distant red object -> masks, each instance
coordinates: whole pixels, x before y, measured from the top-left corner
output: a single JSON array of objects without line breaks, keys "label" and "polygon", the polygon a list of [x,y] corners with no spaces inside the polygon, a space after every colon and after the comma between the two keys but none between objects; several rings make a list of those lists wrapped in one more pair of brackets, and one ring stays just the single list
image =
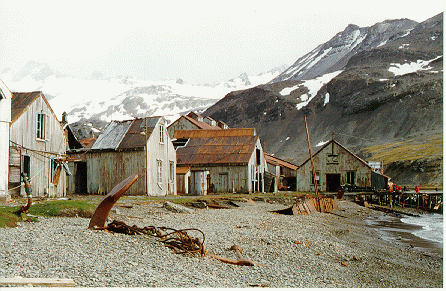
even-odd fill
[{"label": "distant red object", "polygon": [[418,194],[419,192],[419,187],[417,185],[415,188],[416,193]]}]

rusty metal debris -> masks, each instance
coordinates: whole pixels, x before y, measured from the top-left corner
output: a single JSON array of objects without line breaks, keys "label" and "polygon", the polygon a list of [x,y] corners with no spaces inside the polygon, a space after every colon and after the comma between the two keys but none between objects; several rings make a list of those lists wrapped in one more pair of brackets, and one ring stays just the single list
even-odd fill
[{"label": "rusty metal debris", "polygon": [[[241,248],[237,245],[233,245],[230,249],[235,251],[238,258],[238,260],[223,257],[212,254],[204,247],[205,235],[201,230],[194,228],[177,230],[172,228],[149,226],[142,228],[135,226],[137,225],[130,226],[121,221],[115,220],[105,227],[95,227],[96,230],[106,230],[111,232],[127,234],[128,235],[136,235],[143,234],[153,236],[159,238],[164,245],[172,250],[177,254],[199,255],[203,257],[207,255],[224,263],[246,266],[255,266],[253,265],[265,266],[255,262],[243,256]],[[194,231],[198,232],[202,235],[202,239],[193,237],[188,234],[187,231]]]},{"label": "rusty metal debris", "polygon": [[[112,207],[136,180],[139,176],[135,175],[129,177],[117,185],[113,189],[101,202],[96,209],[90,221],[89,227],[98,230],[103,230],[130,235],[136,235],[143,234],[153,236],[159,238],[164,245],[178,254],[185,254],[206,256],[207,255],[226,263],[246,266],[263,265],[255,262],[242,256],[242,251],[240,247],[235,245],[230,248],[236,252],[238,260],[217,256],[207,251],[204,245],[205,235],[201,230],[193,228],[177,230],[172,228],[149,226],[142,228],[135,226],[128,226],[125,222],[114,220],[105,227],[105,223]],[[202,239],[190,236],[186,231],[194,231],[198,232],[202,235]]]},{"label": "rusty metal debris", "polygon": [[138,179],[138,175],[132,175],[127,178],[114,187],[109,194],[108,193],[105,197],[97,207],[90,221],[88,228],[100,227],[98,228],[105,227],[105,223],[111,210],[114,205],[124,194],[136,181]]}]

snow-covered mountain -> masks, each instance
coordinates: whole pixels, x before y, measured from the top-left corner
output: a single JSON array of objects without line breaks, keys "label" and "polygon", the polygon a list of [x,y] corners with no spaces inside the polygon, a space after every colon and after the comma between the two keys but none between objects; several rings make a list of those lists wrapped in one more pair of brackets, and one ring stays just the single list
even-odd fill
[{"label": "snow-covered mountain", "polygon": [[407,36],[418,23],[408,19],[400,19],[398,20],[387,20],[369,27],[361,27],[352,24],[348,25],[344,31],[340,32],[327,42],[320,45],[305,55],[301,57],[291,66],[276,78],[270,82],[273,83],[289,80],[296,81],[313,79],[317,77],[343,69],[351,57],[361,51],[368,50],[380,47],[391,41]]},{"label": "snow-covered mountain", "polygon": [[224,122],[231,127],[254,127],[262,142],[262,147],[269,153],[299,165],[308,158],[308,144],[304,120],[306,116],[311,144],[316,145],[333,138],[366,160],[379,160],[385,163],[385,173],[398,183],[411,185],[415,183],[430,185],[443,184],[443,39],[443,12],[419,24],[410,20],[389,20],[364,28],[351,25],[328,41],[300,58],[289,68],[269,83],[245,90],[231,92],[202,114]]},{"label": "snow-covered mountain", "polygon": [[56,115],[61,118],[63,111],[68,112],[69,122],[100,120],[105,121],[130,119],[135,117],[154,116],[164,116],[169,120],[174,120],[182,114],[192,110],[203,111],[232,91],[250,88],[265,83],[278,76],[286,67],[278,68],[256,76],[248,76],[245,72],[236,78],[214,85],[194,85],[185,83],[181,79],[162,81],[148,81],[126,76],[121,76],[113,78],[104,78],[100,72],[95,72],[90,79],[81,79],[60,74],[52,70],[47,64],[31,61],[22,68],[16,71],[7,68],[0,73],[0,77],[12,92],[43,91]]}]

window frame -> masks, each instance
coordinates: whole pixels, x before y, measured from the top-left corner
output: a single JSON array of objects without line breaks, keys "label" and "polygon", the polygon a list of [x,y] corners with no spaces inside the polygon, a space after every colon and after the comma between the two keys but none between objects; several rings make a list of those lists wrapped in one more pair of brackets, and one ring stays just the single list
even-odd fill
[{"label": "window frame", "polygon": [[173,182],[175,178],[175,163],[174,161],[170,161],[169,163],[170,167],[170,182]]},{"label": "window frame", "polygon": [[162,160],[158,160],[157,158],[156,162],[157,160],[157,183],[160,188],[162,188],[163,178],[162,176],[163,174],[162,168],[163,166]]},{"label": "window frame", "polygon": [[[348,184],[354,186],[356,185],[356,171],[346,171],[346,184]],[[353,183],[350,182],[351,178],[353,181]]]},{"label": "window frame", "polygon": [[160,144],[164,144],[165,140],[164,133],[164,124],[160,123],[162,124],[159,124],[160,141]]},{"label": "window frame", "polygon": [[[316,180],[318,185],[320,185],[321,178],[320,171],[315,171],[316,175]],[[314,185],[314,180],[315,176],[313,175],[313,171],[309,171],[311,172],[310,183],[310,185]]]},{"label": "window frame", "polygon": [[47,115],[44,113],[38,113],[37,116],[37,126],[36,139],[39,140],[45,141],[46,139],[46,133]]}]

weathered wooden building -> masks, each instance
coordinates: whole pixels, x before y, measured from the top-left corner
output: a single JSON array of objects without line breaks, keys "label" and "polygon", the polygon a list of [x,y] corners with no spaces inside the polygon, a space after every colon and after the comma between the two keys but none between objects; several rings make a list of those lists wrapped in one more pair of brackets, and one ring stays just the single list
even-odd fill
[{"label": "weathered wooden building", "polygon": [[264,192],[264,177],[266,164],[262,146],[259,138],[256,134],[254,128],[243,129],[205,130],[175,130],[174,143],[176,147],[177,155],[177,166],[190,167],[190,180],[188,183],[191,195],[205,195],[209,193],[222,193],[226,192],[239,193]]},{"label": "weathered wooden building", "polygon": [[[386,188],[388,177],[381,174],[368,165],[368,163],[357,156],[350,151],[335,140],[332,140],[327,143],[313,155],[313,159],[318,187],[319,191],[337,192],[341,185],[350,185],[360,187],[368,187],[377,189],[377,190]],[[314,178],[310,158],[308,158],[297,170],[297,191],[314,191]]]},{"label": "weathered wooden building", "polygon": [[215,120],[209,117],[204,117],[199,114],[192,111],[187,114],[188,115],[183,115],[168,126],[168,130],[169,136],[173,138],[176,130],[190,130],[195,129],[214,130],[219,130],[228,128],[224,123],[215,121]]},{"label": "weathered wooden building", "polygon": [[36,91],[37,92],[19,93],[12,93],[12,122],[10,128],[9,176],[10,195],[25,195],[25,190],[21,182],[20,172],[25,172],[31,180],[31,185],[33,189],[33,196],[60,197],[66,195],[66,176],[62,162],[66,157],[66,147],[67,143],[63,129],[47,100],[42,92]]},{"label": "weathered wooden building", "polygon": [[73,175],[68,182],[68,193],[74,193],[105,194],[109,192],[119,183],[130,175],[138,174],[138,180],[126,193],[130,195],[140,195],[159,196],[176,194],[176,154],[171,140],[166,131],[166,120],[161,117],[149,117],[123,121],[112,121],[98,138],[91,148],[79,150],[70,151],[69,156],[74,161],[70,163],[70,169]]},{"label": "weathered wooden building", "polygon": [[267,165],[267,172],[273,175],[273,181],[268,190],[266,189],[267,192],[288,191],[296,191],[296,173],[298,166],[286,161],[273,156],[271,154],[265,153],[265,158]]},{"label": "weathered wooden building", "polygon": [[10,197],[8,190],[8,184],[9,162],[9,132],[11,120],[11,102],[12,94],[4,83],[0,79],[0,201],[8,201]]}]

